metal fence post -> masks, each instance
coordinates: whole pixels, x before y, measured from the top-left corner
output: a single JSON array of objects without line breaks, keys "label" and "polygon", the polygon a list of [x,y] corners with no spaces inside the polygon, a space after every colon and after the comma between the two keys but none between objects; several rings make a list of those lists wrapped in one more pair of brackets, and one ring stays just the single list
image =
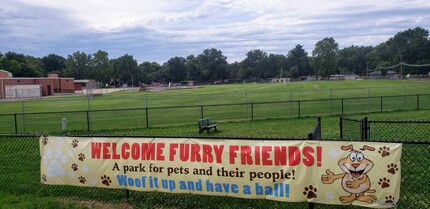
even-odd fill
[{"label": "metal fence post", "polygon": [[292,102],[292,90],[289,90],[290,96],[290,115],[291,119],[293,116],[293,112],[292,107],[293,109],[292,105],[293,107]]},{"label": "metal fence post", "polygon": [[343,117],[341,114],[339,121],[340,134],[340,138],[342,141],[343,137]]},{"label": "metal fence post", "polygon": [[363,141],[367,141],[369,139],[368,135],[369,136],[368,118],[366,116],[362,121],[363,126],[361,127],[363,127],[362,130],[362,139]]},{"label": "metal fence post", "polygon": [[148,108],[145,108],[145,112],[146,122],[146,128],[149,128],[149,119],[148,112]]},{"label": "metal fence post", "polygon": [[333,114],[333,106],[332,108],[333,104],[332,106],[333,101],[332,90],[333,90],[331,87],[330,92],[330,114]]},{"label": "metal fence post", "polygon": [[298,118],[302,117],[301,116],[300,103],[302,102],[298,101]]},{"label": "metal fence post", "polygon": [[368,87],[368,112],[370,112],[370,99],[371,101],[370,96],[371,96],[370,91],[370,87]]},{"label": "metal fence post", "polygon": [[26,127],[25,118],[25,114],[24,101],[21,101],[22,111],[22,117],[23,129],[23,133],[26,133]]},{"label": "metal fence post", "polygon": [[253,122],[254,118],[254,105],[255,104],[251,103],[251,119]]},{"label": "metal fence post", "polygon": [[248,101],[247,92],[245,92],[245,119],[248,119],[248,102],[247,104]]},{"label": "metal fence post", "polygon": [[15,112],[14,116],[14,120],[15,130],[15,134],[18,134],[17,121],[17,115]]},{"label": "metal fence post", "polygon": [[203,119],[204,115],[204,108],[202,104],[200,107],[200,119]]},{"label": "metal fence post", "polygon": [[85,111],[87,112],[87,131],[90,131],[90,115],[89,110]]},{"label": "metal fence post", "polygon": [[341,115],[344,115],[344,100],[342,97],[341,102]]},{"label": "metal fence post", "polygon": [[417,109],[418,111],[420,107],[419,104],[419,93],[417,96]]},{"label": "metal fence post", "polygon": [[380,112],[383,112],[383,98],[381,95],[380,100]]}]

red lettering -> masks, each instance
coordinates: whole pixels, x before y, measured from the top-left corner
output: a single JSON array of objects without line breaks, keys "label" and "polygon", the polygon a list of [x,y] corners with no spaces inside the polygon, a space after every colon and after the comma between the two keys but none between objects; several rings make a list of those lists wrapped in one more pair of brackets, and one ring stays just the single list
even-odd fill
[{"label": "red lettering", "polygon": [[155,147],[153,143],[142,143],[142,160],[155,160]]},{"label": "red lettering", "polygon": [[272,151],[272,147],[270,146],[263,146],[262,149],[262,161],[263,165],[272,165],[272,160],[270,158],[270,152]]},{"label": "red lettering", "polygon": [[157,160],[162,161],[164,161],[163,149],[165,148],[165,144],[163,143],[158,143],[157,146]]},{"label": "red lettering", "polygon": [[255,165],[259,165],[261,164],[260,160],[261,162],[260,154],[261,156],[261,150],[260,146],[255,146],[254,149],[255,147],[254,153],[255,151],[255,157],[254,161]]},{"label": "red lettering", "polygon": [[287,157],[286,147],[284,146],[275,146],[274,149],[274,164],[276,165],[280,165],[285,166],[286,164]]},{"label": "red lettering", "polygon": [[91,153],[92,159],[100,159],[101,151],[102,143],[96,142],[91,142]]},{"label": "red lettering", "polygon": [[222,163],[222,156],[224,145],[217,146],[219,145],[214,145],[214,150],[216,158],[216,163]]},{"label": "red lettering", "polygon": [[130,147],[130,145],[128,143],[124,143],[122,146],[121,150],[121,154],[122,158],[123,159],[127,160],[130,156],[130,151],[129,153]]},{"label": "red lettering", "polygon": [[140,155],[140,148],[138,143],[133,143],[131,147],[131,155],[132,159],[137,160],[139,159]]},{"label": "red lettering", "polygon": [[201,162],[201,159],[199,154],[200,150],[200,146],[197,144],[192,144],[191,147],[191,162]]},{"label": "red lettering", "polygon": [[203,162],[207,162],[211,163],[213,162],[212,149],[211,145],[205,144],[203,144]]},{"label": "red lettering", "polygon": [[288,152],[289,166],[295,166],[299,164],[300,162],[300,151],[298,147],[294,146],[289,146],[288,148]]},{"label": "red lettering", "polygon": [[247,146],[241,146],[241,164],[244,165],[252,165],[253,163],[252,157],[251,155],[251,151],[252,153],[251,147]]},{"label": "red lettering", "polygon": [[304,158],[303,160],[303,164],[307,166],[311,166],[313,165],[315,160],[313,155],[311,154],[314,153],[314,149],[312,147],[308,146],[306,146],[305,148],[304,146],[303,153]]},{"label": "red lettering", "polygon": [[229,149],[230,156],[229,157],[229,163],[231,164],[235,164],[235,159],[237,156],[237,152],[236,154],[237,150],[238,152],[239,146],[230,146]]},{"label": "red lettering", "polygon": [[104,142],[103,145],[103,159],[110,159],[111,157],[109,153],[110,143],[106,142]]},{"label": "red lettering", "polygon": [[172,143],[171,145],[170,143],[169,161],[174,161],[174,158],[176,154],[176,149],[178,148],[178,144],[174,143]]},{"label": "red lettering", "polygon": [[180,160],[183,161],[187,161],[189,158],[189,144],[180,144]]},{"label": "red lettering", "polygon": [[120,156],[117,152],[117,143],[112,143],[112,159],[120,159]]}]

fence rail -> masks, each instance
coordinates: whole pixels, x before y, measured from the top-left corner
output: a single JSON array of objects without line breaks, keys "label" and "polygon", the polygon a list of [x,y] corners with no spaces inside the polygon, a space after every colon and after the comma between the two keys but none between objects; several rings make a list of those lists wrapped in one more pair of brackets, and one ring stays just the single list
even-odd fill
[{"label": "fence rail", "polygon": [[[11,114],[0,114],[0,133],[56,133],[66,131],[86,131],[108,129],[145,128],[153,127],[196,123],[197,119],[206,117],[210,117],[216,121],[254,120],[270,118],[296,118],[312,116],[333,115],[344,115],[348,114],[378,112],[401,110],[417,110],[430,108],[430,94],[418,94],[416,95],[408,95],[365,97],[331,99],[311,100],[298,100],[263,102],[241,103],[229,104],[195,105],[163,107],[138,108],[74,111],[40,112],[32,112],[28,113],[24,112]],[[65,117],[67,124],[65,129],[63,123]]]}]

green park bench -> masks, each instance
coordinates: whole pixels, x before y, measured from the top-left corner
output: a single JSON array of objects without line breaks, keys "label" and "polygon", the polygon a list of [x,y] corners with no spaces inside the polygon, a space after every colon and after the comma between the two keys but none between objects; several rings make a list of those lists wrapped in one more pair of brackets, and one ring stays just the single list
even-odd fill
[{"label": "green park bench", "polygon": [[217,128],[216,128],[218,124],[213,122],[212,122],[210,118],[206,118],[202,119],[198,119],[199,130],[199,134],[200,134],[205,130],[207,130],[208,135],[209,134],[209,130],[212,128],[214,128],[216,132],[217,130]]}]

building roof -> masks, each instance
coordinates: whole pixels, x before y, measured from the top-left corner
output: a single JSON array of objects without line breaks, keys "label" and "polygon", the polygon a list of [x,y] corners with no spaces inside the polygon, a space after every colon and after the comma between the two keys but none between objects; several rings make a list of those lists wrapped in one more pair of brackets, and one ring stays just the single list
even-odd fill
[{"label": "building roof", "polygon": [[12,74],[12,73],[8,71],[0,69],[0,72],[3,72],[8,74],[9,78],[14,76]]}]

